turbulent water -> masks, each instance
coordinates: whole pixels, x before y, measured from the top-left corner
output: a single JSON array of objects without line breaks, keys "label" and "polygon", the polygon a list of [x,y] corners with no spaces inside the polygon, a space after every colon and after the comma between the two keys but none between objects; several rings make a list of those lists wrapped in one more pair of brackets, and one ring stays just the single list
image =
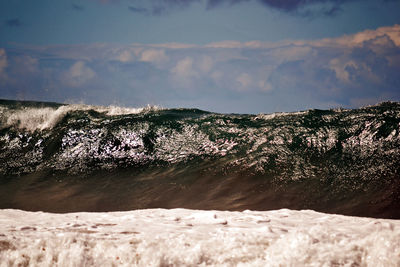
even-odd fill
[{"label": "turbulent water", "polygon": [[79,213],[59,214],[13,210],[0,210],[0,266],[150,266],[219,266],[223,267],[250,266],[264,267],[287,266],[329,266],[400,267],[400,221],[325,214],[309,210],[299,211],[288,210],[231,212],[225,211],[205,211],[181,209],[147,209],[121,212]]},{"label": "turbulent water", "polygon": [[353,110],[310,110],[301,112],[252,115],[220,114],[193,109],[163,109],[152,107],[137,109],[30,102],[2,101],[0,103],[0,208],[63,212],[82,211],[113,211],[149,208],[179,208],[229,210],[310,209],[329,213],[386,218],[400,218],[400,103],[390,102]]}]

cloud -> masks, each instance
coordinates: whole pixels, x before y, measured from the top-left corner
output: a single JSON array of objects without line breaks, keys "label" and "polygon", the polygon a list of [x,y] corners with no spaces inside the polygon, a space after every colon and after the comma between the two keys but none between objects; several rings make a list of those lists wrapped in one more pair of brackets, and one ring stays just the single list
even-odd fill
[{"label": "cloud", "polygon": [[117,60],[124,63],[132,61],[134,57],[133,57],[132,53],[128,50],[123,50],[122,52],[121,50],[121,54],[120,52],[116,57]]},{"label": "cloud", "polygon": [[[0,49],[0,74],[7,75],[7,80],[3,79],[2,88],[7,88],[7,96],[18,97],[16,92],[23,93],[25,97],[36,96],[48,101],[50,96],[54,97],[53,101],[65,101],[65,99],[76,99],[97,104],[113,104],[137,105],[156,104],[168,107],[197,107],[209,110],[225,112],[262,112],[285,111],[310,108],[328,108],[340,105],[344,107],[354,107],[360,103],[371,103],[386,100],[400,101],[400,25],[395,25],[333,38],[309,41],[297,40],[274,42],[263,42],[259,41],[245,42],[227,41],[203,45],[191,45],[175,43],[165,44],[132,44],[128,45],[106,44],[31,47],[23,46],[10,49]],[[5,92],[1,91],[0,97],[5,97]]]},{"label": "cloud", "polygon": [[212,48],[240,48],[244,46],[244,44],[238,41],[233,41],[230,40],[226,41],[222,41],[208,44],[205,46]]},{"label": "cloud", "polygon": [[269,6],[286,12],[290,12],[296,10],[306,6],[321,3],[328,4],[332,4],[337,7],[343,4],[344,3],[352,1],[353,0],[283,0],[279,1],[273,0],[258,0],[262,3],[267,6]]},{"label": "cloud", "polygon": [[63,78],[64,83],[69,86],[74,87],[78,87],[83,85],[92,79],[96,76],[96,73],[82,61],[79,61],[75,63],[64,73]]},{"label": "cloud", "polygon": [[[295,16],[299,16],[303,17],[312,18],[323,16],[328,17],[332,17],[336,16],[345,10],[346,4],[361,0],[159,0],[137,1],[131,0],[127,8],[133,13],[148,16],[159,16],[167,14],[174,10],[181,10],[187,8],[196,3],[203,4],[206,10],[211,10],[217,8],[228,8],[237,4],[245,5],[251,3],[257,3],[269,9],[276,10]],[[124,1],[114,0],[89,0],[91,1],[95,1],[101,4],[114,4]],[[399,0],[377,0],[383,5]]]},{"label": "cloud", "polygon": [[152,44],[148,46],[161,48],[174,49],[181,49],[196,48],[200,47],[200,46],[192,44],[178,43],[164,43],[160,44]]},{"label": "cloud", "polygon": [[9,19],[4,21],[4,23],[6,26],[13,27],[18,27],[22,26],[22,25],[21,21],[17,18],[12,18],[14,19]]},{"label": "cloud", "polygon": [[[395,75],[395,72],[400,71],[400,48],[386,35],[375,37],[380,31],[380,28],[373,33],[369,32],[368,38],[364,35],[363,42],[360,41],[359,34],[352,36],[345,36],[351,40],[359,40],[353,44],[349,43],[345,46],[322,46],[316,41],[317,46],[313,46],[314,53],[305,57],[300,58],[298,61],[288,61],[278,66],[269,79],[272,83],[275,90],[293,90],[292,87],[303,93],[304,95],[313,93],[313,98],[317,98],[333,100],[338,103],[343,103],[348,106],[356,103],[355,99],[373,99],[380,101],[390,96],[399,99],[398,89],[400,85],[400,78]],[[331,40],[331,44],[342,44],[342,37],[335,40]],[[312,42],[307,45],[312,46]]]},{"label": "cloud", "polygon": [[356,62],[352,60],[348,60],[346,56],[342,58],[334,58],[330,60],[329,65],[330,69],[332,69],[335,73],[337,78],[342,82],[346,83],[350,83],[350,74],[347,70],[354,69],[352,70],[358,69]]},{"label": "cloud", "polygon": [[324,15],[329,16],[335,16],[339,14],[339,13],[343,11],[343,9],[339,6],[334,6],[324,11]]},{"label": "cloud", "polygon": [[[335,16],[343,10],[342,6],[349,2],[356,1],[358,0],[207,0],[203,1],[199,0],[150,0],[151,8],[140,6],[129,6],[128,9],[135,13],[147,15],[162,15],[173,9],[181,9],[186,8],[194,3],[204,2],[207,10],[240,4],[245,4],[251,2],[257,2],[266,7],[295,15],[305,16],[307,17],[319,15],[328,16]],[[100,2],[107,3],[116,1],[98,1]],[[388,0],[380,0],[384,4]]]},{"label": "cloud", "polygon": [[[285,12],[305,16],[311,16],[317,14],[317,13],[328,16],[334,16],[338,14],[342,10],[341,6],[348,2],[355,1],[357,0],[278,0],[256,0],[260,3],[269,8],[271,8]],[[210,9],[215,8],[221,6],[225,4],[232,5],[240,3],[250,2],[252,0],[207,0],[207,8]]]},{"label": "cloud", "polygon": [[207,9],[211,9],[214,8],[219,7],[225,4],[231,5],[243,2],[248,2],[251,0],[208,0],[207,3]]},{"label": "cloud", "polygon": [[379,36],[383,36],[385,35],[389,37],[397,46],[400,46],[400,25],[393,25],[395,26],[385,27],[381,27],[375,30],[367,30],[348,37],[344,37],[344,39],[351,40],[349,41],[353,44],[360,44],[366,41],[370,40],[375,39]]},{"label": "cloud", "polygon": [[168,60],[168,56],[165,54],[165,50],[155,49],[148,49],[141,52],[140,61],[146,62],[157,63],[162,63]]},{"label": "cloud", "polygon": [[193,70],[193,59],[190,57],[185,57],[185,58],[177,62],[176,66],[171,70],[171,72],[178,76],[185,77],[183,78],[193,77],[198,75],[196,71]]},{"label": "cloud", "polygon": [[315,51],[312,46],[306,45],[302,45],[290,44],[290,45],[279,47],[273,49],[273,53],[270,55],[274,58],[275,62],[283,63],[289,61],[295,61],[300,60],[312,55]]},{"label": "cloud", "polygon": [[241,73],[236,79],[236,80],[240,85],[240,89],[245,90],[251,86],[253,82],[251,76],[247,73]]},{"label": "cloud", "polygon": [[143,14],[148,15],[150,14],[150,11],[146,8],[139,7],[129,6],[128,8],[131,12]]},{"label": "cloud", "polygon": [[131,12],[148,16],[150,15],[157,16],[163,15],[167,13],[167,8],[163,6],[159,6],[157,5],[150,8],[138,7],[133,6],[129,6],[128,8]]},{"label": "cloud", "polygon": [[195,79],[199,78],[199,72],[195,70],[194,61],[192,57],[188,56],[178,61],[175,66],[171,69],[172,79],[172,83],[176,86],[181,88],[185,88],[187,90],[193,90],[193,86],[195,81]]},{"label": "cloud", "polygon": [[210,72],[214,64],[214,59],[213,61],[212,57],[206,55],[201,58],[199,64],[199,68],[203,73],[207,73]]}]

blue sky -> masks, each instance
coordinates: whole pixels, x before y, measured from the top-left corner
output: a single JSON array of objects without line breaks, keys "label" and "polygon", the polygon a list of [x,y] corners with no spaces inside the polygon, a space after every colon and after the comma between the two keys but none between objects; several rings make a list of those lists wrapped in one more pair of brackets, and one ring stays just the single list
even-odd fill
[{"label": "blue sky", "polygon": [[152,0],[57,0],[0,0],[0,98],[50,101],[104,105],[143,106],[148,104],[166,107],[193,107],[220,112],[252,113],[301,110],[311,108],[357,107],[388,100],[400,102],[400,1],[396,0]]}]

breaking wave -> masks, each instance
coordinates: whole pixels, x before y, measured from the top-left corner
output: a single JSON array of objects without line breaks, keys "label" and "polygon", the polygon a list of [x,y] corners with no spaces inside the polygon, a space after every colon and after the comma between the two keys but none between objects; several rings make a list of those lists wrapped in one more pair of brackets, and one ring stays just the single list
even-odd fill
[{"label": "breaking wave", "polygon": [[400,103],[389,102],[354,110],[311,110],[293,113],[284,113],[249,115],[212,113],[196,109],[162,109],[155,107],[137,108],[105,107],[82,105],[63,105],[51,103],[20,102],[1,100],[0,108],[0,208],[16,208],[64,212],[73,211],[96,211],[127,210],[143,208],[185,208],[239,210],[247,209],[266,210],[282,208],[309,209],[326,212],[377,217],[400,218]]}]

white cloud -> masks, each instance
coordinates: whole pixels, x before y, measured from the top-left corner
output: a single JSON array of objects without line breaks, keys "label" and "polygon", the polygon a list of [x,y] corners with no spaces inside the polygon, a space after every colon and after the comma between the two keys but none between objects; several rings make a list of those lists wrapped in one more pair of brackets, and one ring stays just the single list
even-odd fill
[{"label": "white cloud", "polygon": [[214,64],[214,60],[209,56],[203,56],[200,60],[200,61],[198,66],[200,70],[204,73],[206,73],[210,72]]},{"label": "white cloud", "polygon": [[211,77],[214,81],[215,82],[219,83],[218,82],[223,78],[223,73],[220,71],[213,71],[210,76],[211,76]]},{"label": "white cloud", "polygon": [[[200,46],[192,44],[178,43],[165,43],[161,44],[152,44],[148,46],[161,48],[174,49],[184,49],[193,48],[197,48]],[[141,45],[140,43],[139,45]]]},{"label": "white cloud", "polygon": [[327,38],[320,40],[305,42],[304,43],[315,46],[340,46],[351,47],[363,45],[364,42],[375,39],[378,37],[387,36],[393,41],[396,46],[400,46],[400,25],[395,25],[393,26],[381,27],[374,30],[367,30],[357,33],[349,35],[345,35],[340,37],[334,38]]},{"label": "white cloud", "polygon": [[185,78],[189,78],[193,77],[198,76],[198,74],[193,68],[193,59],[190,57],[185,57],[185,58],[177,62],[177,63],[173,69],[170,71],[177,76],[179,76]]},{"label": "white cloud", "polygon": [[330,60],[329,65],[331,69],[335,72],[337,78],[341,81],[346,83],[350,83],[351,82],[350,77],[350,73],[349,75],[348,69],[352,68],[353,69],[358,69],[358,66],[354,60],[348,60],[347,57],[343,57],[345,58],[334,58]]},{"label": "white cloud", "polygon": [[210,43],[205,45],[204,47],[209,48],[232,48],[230,49],[239,48],[256,48],[254,49],[261,48],[270,48],[279,47],[292,44],[294,42],[290,41],[272,42],[264,42],[255,40],[246,42],[241,42],[237,41],[227,40],[228,41],[223,41]]},{"label": "white cloud", "polygon": [[264,80],[260,80],[258,83],[258,87],[262,90],[260,91],[265,91],[265,92],[273,90],[273,87],[272,86],[268,81]]},{"label": "white cloud", "polygon": [[400,46],[400,25],[393,25],[395,26],[386,27],[382,27],[375,30],[368,30],[355,34],[351,36],[340,38],[337,40],[343,40],[350,41],[351,44],[360,44],[368,40],[371,40],[377,38],[377,37],[386,35],[389,36],[392,41],[398,46]]},{"label": "white cloud", "polygon": [[291,61],[300,60],[307,57],[313,53],[313,48],[309,46],[304,46],[293,45],[289,46],[286,46],[272,49],[270,53],[273,59],[279,64],[287,61]]},{"label": "white cloud", "polygon": [[[140,60],[142,56],[143,51],[146,49],[144,45],[140,46],[136,44],[137,45],[133,45],[126,47],[115,47],[117,48],[110,47],[105,49],[111,51],[106,54],[106,59],[111,60],[116,60],[125,63],[131,62],[136,60]],[[97,58],[92,58],[92,60],[95,60],[99,58]],[[143,58],[146,59],[146,57]]]},{"label": "white cloud", "polygon": [[171,70],[172,75],[172,79],[175,85],[177,85],[180,87],[191,88],[193,85],[193,79],[199,77],[199,73],[194,69],[193,62],[194,62],[192,58],[190,57],[185,57],[185,58],[178,61],[175,66]]},{"label": "white cloud", "polygon": [[251,77],[248,73],[241,73],[236,79],[236,81],[240,84],[239,89],[244,90],[248,90],[252,85],[253,81]]},{"label": "white cloud", "polygon": [[168,56],[165,54],[165,50],[157,49],[148,49],[141,52],[140,61],[146,62],[155,63],[157,64],[162,63],[168,60]]},{"label": "white cloud", "polygon": [[82,61],[79,61],[75,63],[64,73],[63,78],[64,82],[68,85],[72,87],[78,87],[84,84],[92,79],[96,76],[96,73]]},{"label": "white cloud", "polygon": [[223,41],[219,42],[212,43],[205,45],[205,47],[210,48],[240,48],[244,46],[244,44],[238,41]]},{"label": "white cloud", "polygon": [[323,46],[348,46],[352,47],[362,45],[366,41],[372,40],[378,37],[387,36],[394,42],[396,46],[400,46],[400,25],[394,25],[392,26],[382,27],[372,30],[367,30],[357,33],[334,38],[324,38],[324,39],[308,41],[304,40],[289,40],[277,42],[271,42],[251,41],[247,42],[231,41],[225,41],[210,43],[205,45],[204,47],[209,48],[220,48],[222,49],[231,48],[284,48],[290,46],[314,46],[318,47]]},{"label": "white cloud", "polygon": [[125,63],[133,60],[133,56],[131,52],[127,50],[125,50],[121,52],[116,58],[121,62]]},{"label": "white cloud", "polygon": [[368,53],[363,57],[354,57],[349,53],[345,53],[339,57],[331,59],[329,62],[329,67],[335,72],[337,79],[341,82],[350,86],[358,85],[360,81],[377,84],[381,83],[383,78],[386,76],[386,73],[380,73],[373,69],[380,68],[382,63],[387,66],[387,63],[381,60],[386,57],[384,56],[375,57],[377,56],[375,55],[373,60],[370,59]]},{"label": "white cloud", "polygon": [[[296,103],[297,108],[312,103],[342,103],[352,105],[351,99],[386,99],[381,95],[389,95],[388,100],[400,97],[398,91],[400,64],[400,26],[396,25],[330,39],[303,41],[262,42],[258,41],[245,42],[227,41],[204,45],[191,45],[175,43],[165,44],[132,44],[127,46],[111,44],[81,45],[21,48],[21,53],[6,54],[5,49],[0,49],[0,74],[6,72],[16,87],[21,88],[33,81],[37,87],[51,84],[51,88],[91,88],[93,95],[102,90],[98,98],[110,95],[104,88],[113,87],[123,96],[131,95],[131,91],[144,93],[143,98],[156,104],[159,97],[166,103],[179,97],[182,102],[208,96],[214,98],[216,102],[228,99],[240,99],[245,95],[247,100],[261,103],[264,100],[275,105],[275,101],[283,99],[289,104]],[[42,55],[52,59],[52,64],[48,65],[48,61],[39,62]],[[126,63],[135,61],[135,64],[115,64],[115,61]],[[71,59],[75,64],[65,66]],[[140,101],[136,98],[125,101]],[[104,85],[103,89],[98,89],[100,85]],[[184,91],[178,88],[189,89]]]}]

